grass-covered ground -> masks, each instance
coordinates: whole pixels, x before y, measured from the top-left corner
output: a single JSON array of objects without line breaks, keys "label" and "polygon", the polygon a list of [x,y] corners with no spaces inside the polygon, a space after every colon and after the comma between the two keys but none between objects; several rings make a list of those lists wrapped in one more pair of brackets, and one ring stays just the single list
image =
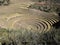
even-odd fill
[{"label": "grass-covered ground", "polygon": [[16,30],[18,31],[14,30],[16,31],[7,29],[1,28],[0,29],[0,42],[2,45],[6,44],[4,45],[59,45],[60,43],[60,29],[57,29],[53,28],[52,31],[46,32],[48,33],[41,34],[37,32],[35,32],[28,30]]}]

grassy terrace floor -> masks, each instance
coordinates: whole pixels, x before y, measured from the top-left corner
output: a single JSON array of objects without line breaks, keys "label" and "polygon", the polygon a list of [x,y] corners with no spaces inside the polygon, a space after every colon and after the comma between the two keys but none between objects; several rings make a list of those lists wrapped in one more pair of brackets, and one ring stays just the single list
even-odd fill
[{"label": "grassy terrace floor", "polygon": [[59,39],[60,41],[60,34],[59,36],[60,32],[59,34],[60,30],[58,29],[54,29],[54,28],[50,30],[53,30],[43,34],[41,34],[38,32],[34,32],[30,30],[22,30],[22,29],[18,31],[19,30],[14,30],[16,31],[7,29],[1,28],[0,29],[0,35],[1,33],[0,38],[0,43],[3,45],[3,44],[10,45],[8,44],[12,45],[10,44],[15,45],[42,45],[40,44],[45,45],[59,45],[60,43]]}]

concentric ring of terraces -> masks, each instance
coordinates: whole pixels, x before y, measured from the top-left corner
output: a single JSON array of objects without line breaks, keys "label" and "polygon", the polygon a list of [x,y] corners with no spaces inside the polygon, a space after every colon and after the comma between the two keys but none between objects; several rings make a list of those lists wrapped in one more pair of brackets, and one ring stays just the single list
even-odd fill
[{"label": "concentric ring of terraces", "polygon": [[[31,30],[31,31],[38,31],[40,33],[48,32],[52,28],[52,25],[55,23],[59,21],[59,19],[57,15],[52,14],[44,12],[38,10],[33,10],[33,9],[25,9],[25,10],[21,9],[22,11],[16,13],[8,14],[7,15],[1,15],[1,17],[0,17],[0,25],[2,28],[15,29],[16,30],[16,29],[19,30],[19,29],[21,30],[21,29],[26,30],[27,29],[27,30]],[[22,12],[23,11],[23,12]]]}]

